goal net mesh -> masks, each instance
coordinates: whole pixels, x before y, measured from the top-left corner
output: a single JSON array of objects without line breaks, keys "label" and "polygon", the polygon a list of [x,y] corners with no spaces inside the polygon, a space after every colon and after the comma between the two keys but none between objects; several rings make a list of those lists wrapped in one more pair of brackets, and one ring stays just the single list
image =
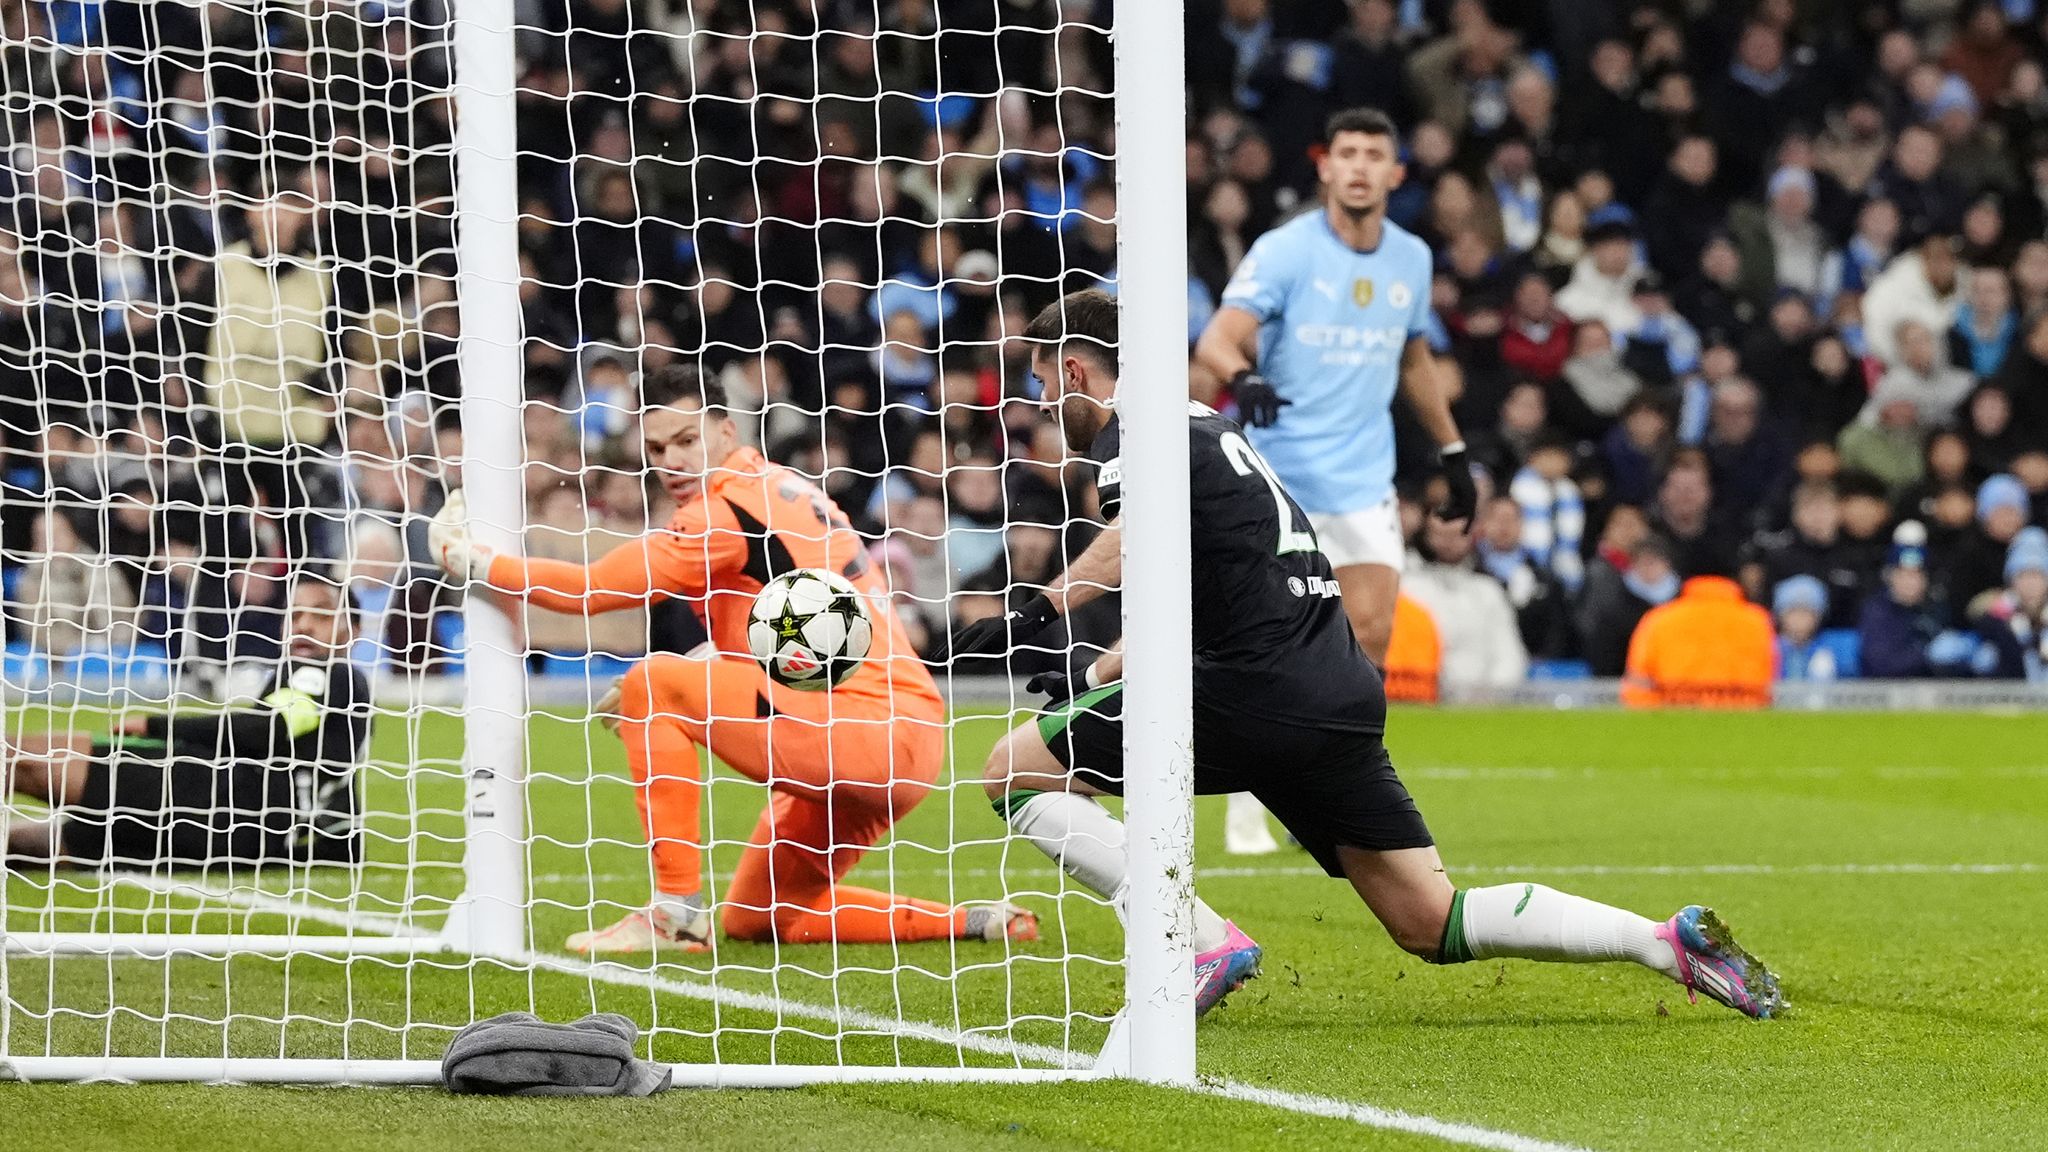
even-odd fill
[{"label": "goal net mesh", "polygon": [[[464,379],[464,296],[479,280],[457,253],[470,202],[457,176],[463,1],[127,3],[1,5],[0,454],[4,456],[6,871],[0,1033],[5,1057],[434,1059],[465,1023],[512,1009],[559,1021],[605,1009],[634,1019],[653,1057],[697,1064],[1084,1066],[1123,1002],[1123,938],[1110,903],[1076,887],[991,812],[981,773],[993,745],[1032,705],[1013,684],[1117,638],[1113,597],[1008,658],[949,658],[951,633],[1045,584],[1095,531],[1092,486],[1039,406],[1022,330],[1038,307],[1077,287],[1114,287],[1113,111],[1106,5],[1040,0],[516,0],[515,18],[518,313],[497,328],[518,342],[517,445],[478,445],[479,382]],[[523,553],[584,564],[668,527],[676,506],[647,470],[637,414],[640,381],[675,363],[725,388],[743,441],[830,495],[888,587],[872,610],[892,614],[946,696],[947,766],[921,801],[808,863],[831,870],[869,848],[840,882],[957,907],[1008,900],[1037,914],[1037,940],[714,938],[708,950],[577,956],[564,941],[644,909],[656,878],[625,750],[596,708],[615,680],[652,654],[689,652],[707,639],[697,604],[682,596],[589,616],[509,602],[519,675],[480,709],[465,689],[496,654],[465,630],[465,598],[484,594],[436,565],[428,524],[480,455],[518,459]],[[519,948],[463,949],[463,893],[508,886],[477,871],[474,741],[506,724],[524,729]],[[790,787],[672,756],[658,771],[703,778],[704,891],[720,915]],[[337,658],[303,646],[338,585],[354,628]]]}]

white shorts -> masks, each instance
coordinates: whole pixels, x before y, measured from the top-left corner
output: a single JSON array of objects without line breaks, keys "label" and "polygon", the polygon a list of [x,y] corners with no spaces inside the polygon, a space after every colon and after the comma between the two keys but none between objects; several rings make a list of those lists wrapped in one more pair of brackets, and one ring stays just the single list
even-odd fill
[{"label": "white shorts", "polygon": [[1396,498],[1390,494],[1383,502],[1368,508],[1341,514],[1309,514],[1309,519],[1325,555],[1334,569],[1369,564],[1386,566],[1398,572],[1403,571],[1406,551]]}]

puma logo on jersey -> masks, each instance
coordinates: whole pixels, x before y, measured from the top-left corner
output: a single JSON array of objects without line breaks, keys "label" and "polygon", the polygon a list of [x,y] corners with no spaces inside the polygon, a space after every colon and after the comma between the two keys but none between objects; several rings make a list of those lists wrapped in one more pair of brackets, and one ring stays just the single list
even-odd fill
[{"label": "puma logo on jersey", "polygon": [[1337,287],[1332,283],[1315,277],[1311,282],[1315,290],[1330,300],[1336,300],[1338,295]]}]

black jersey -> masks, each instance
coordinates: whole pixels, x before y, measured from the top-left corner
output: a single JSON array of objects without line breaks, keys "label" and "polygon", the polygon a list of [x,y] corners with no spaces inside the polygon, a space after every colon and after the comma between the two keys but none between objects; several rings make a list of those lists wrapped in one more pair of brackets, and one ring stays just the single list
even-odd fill
[{"label": "black jersey", "polygon": [[253,707],[149,717],[143,737],[119,740],[119,753],[160,762],[194,776],[231,769],[265,780],[264,803],[282,808],[272,838],[281,833],[290,843],[266,843],[262,855],[321,860],[354,860],[360,852],[360,810],[356,771],[368,759],[372,701],[369,683],[361,671],[345,661],[317,662],[289,659],[279,666],[272,682]]},{"label": "black jersey", "polygon": [[[1329,562],[1321,552],[1307,518],[1245,438],[1240,426],[1201,404],[1189,404],[1194,693],[1199,704],[1301,726],[1378,733],[1384,731],[1385,699],[1380,677],[1356,643]],[[1092,445],[1089,456],[1099,465],[1097,486],[1104,517],[1117,516],[1121,495],[1120,426],[1114,417]]]}]

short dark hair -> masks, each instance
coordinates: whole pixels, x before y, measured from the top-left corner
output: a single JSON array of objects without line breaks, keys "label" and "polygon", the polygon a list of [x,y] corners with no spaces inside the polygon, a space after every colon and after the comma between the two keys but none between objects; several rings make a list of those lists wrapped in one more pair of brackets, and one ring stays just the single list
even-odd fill
[{"label": "short dark hair", "polygon": [[1337,111],[1326,120],[1322,143],[1327,147],[1333,145],[1339,134],[1352,132],[1388,138],[1397,152],[1401,143],[1398,129],[1391,118],[1382,110],[1370,107],[1360,107]]},{"label": "short dark hair", "polygon": [[729,401],[724,385],[716,379],[706,379],[693,364],[671,364],[645,375],[641,383],[641,403],[643,408],[677,407],[689,402],[709,414],[728,415]]},{"label": "short dark hair", "polygon": [[357,609],[349,590],[346,577],[333,565],[309,561],[292,570],[288,577],[290,599],[294,600],[306,590],[316,590],[327,596],[336,610],[346,616],[352,625],[357,622]]},{"label": "short dark hair", "polygon": [[1041,309],[1025,330],[1024,338],[1034,345],[1064,347],[1068,342],[1083,341],[1092,346],[1088,350],[1104,367],[1116,368],[1119,337],[1117,304],[1114,298],[1100,289],[1086,289],[1068,294]]}]

